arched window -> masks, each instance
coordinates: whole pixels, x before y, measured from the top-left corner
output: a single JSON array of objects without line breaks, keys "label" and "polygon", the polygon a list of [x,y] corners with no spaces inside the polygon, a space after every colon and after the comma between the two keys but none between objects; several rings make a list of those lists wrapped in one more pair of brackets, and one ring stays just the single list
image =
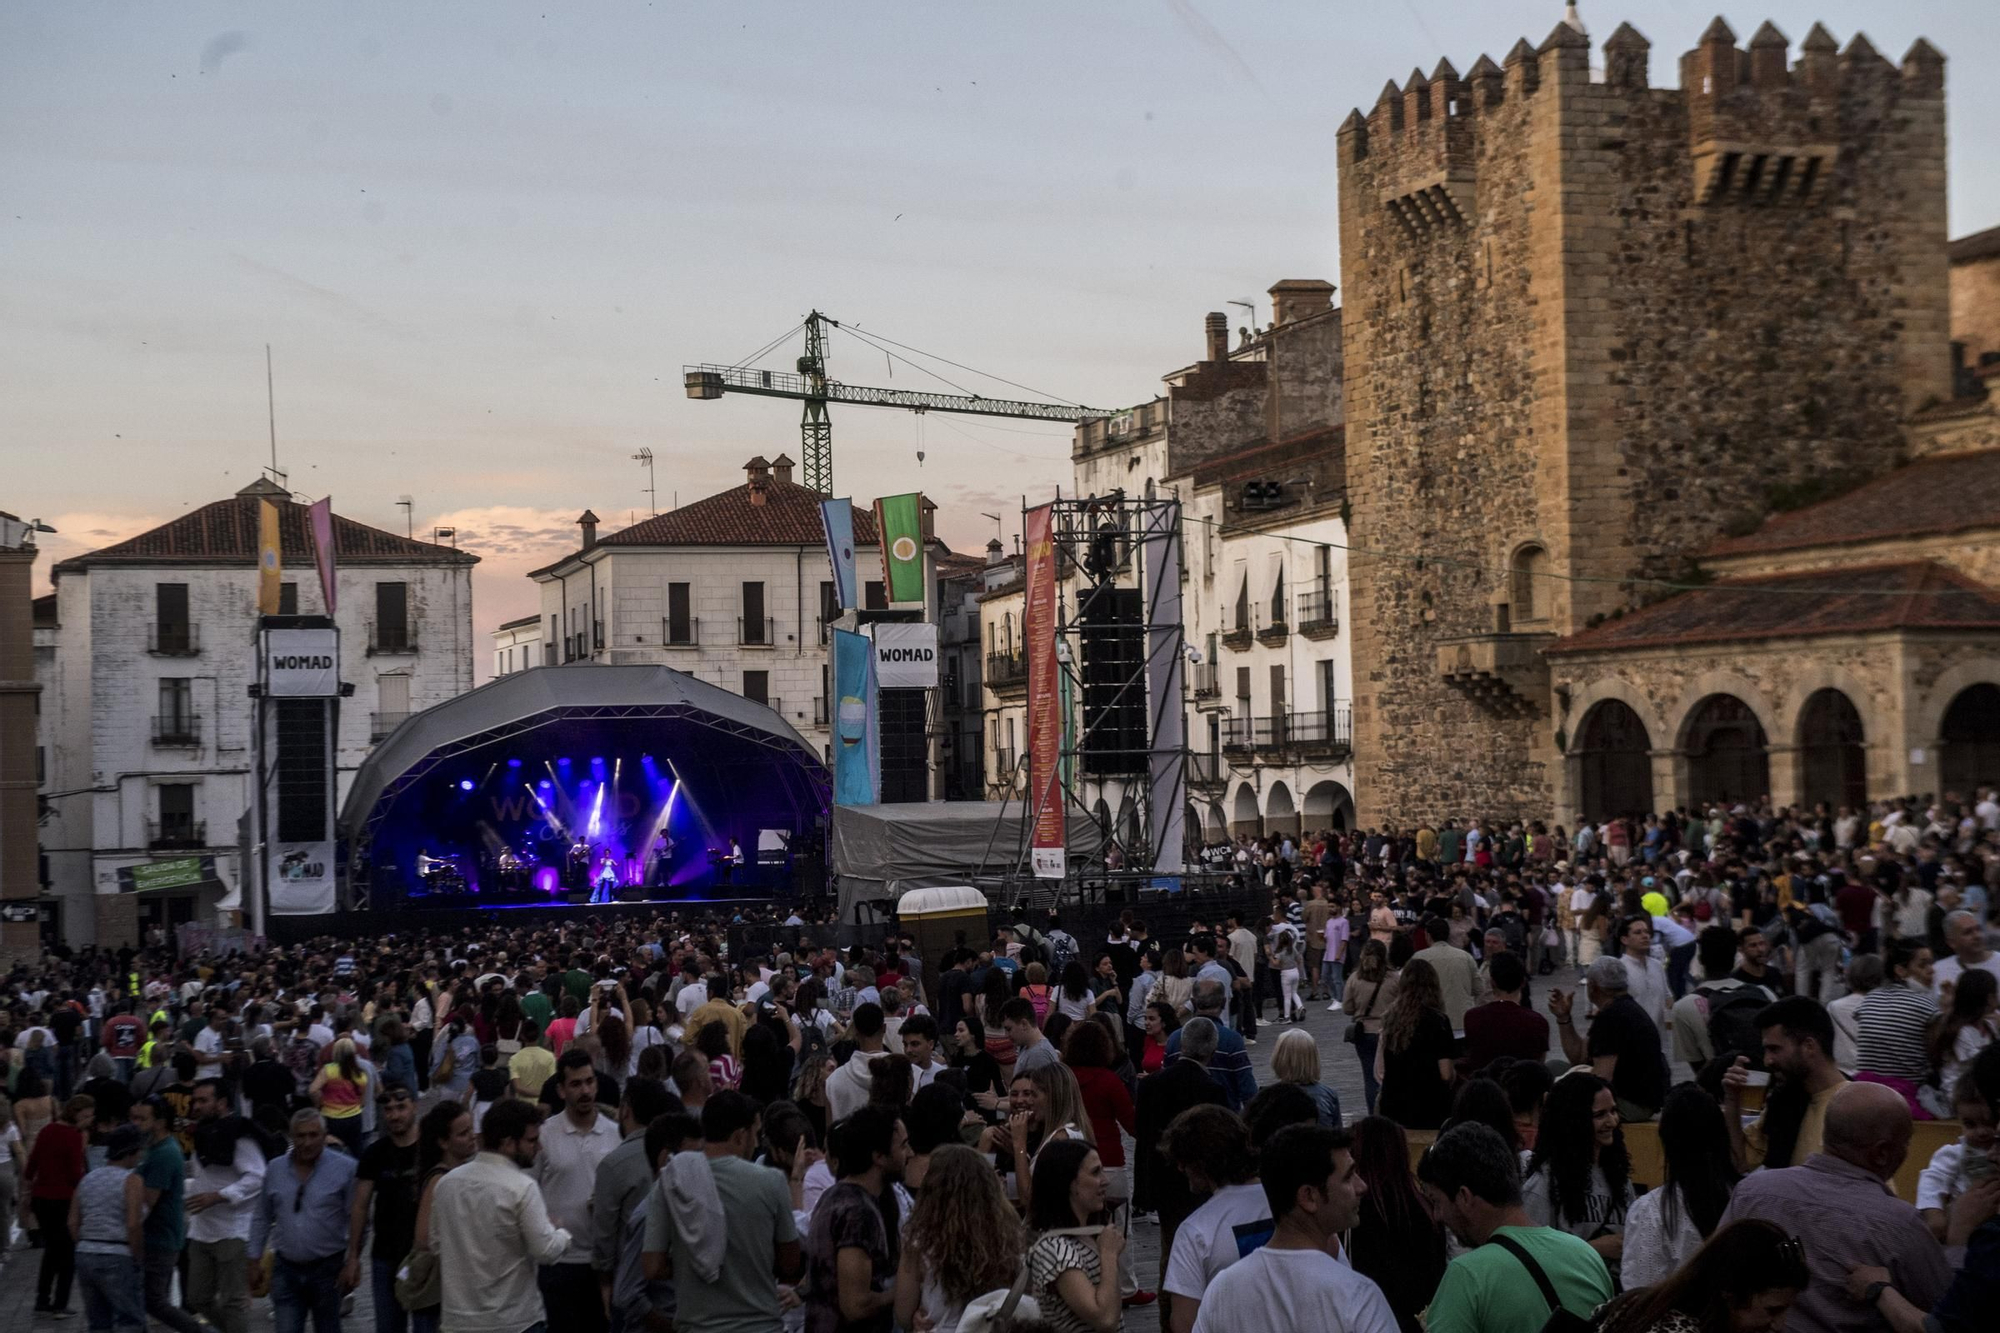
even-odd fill
[{"label": "arched window", "polygon": [[1545,620],[1550,615],[1550,557],[1545,548],[1535,543],[1521,547],[1514,555],[1511,564],[1511,619],[1516,624]]}]

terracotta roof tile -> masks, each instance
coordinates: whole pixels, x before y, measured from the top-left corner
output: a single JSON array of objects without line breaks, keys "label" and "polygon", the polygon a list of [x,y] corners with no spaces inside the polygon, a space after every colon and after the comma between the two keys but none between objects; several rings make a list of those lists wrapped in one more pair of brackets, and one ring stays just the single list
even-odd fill
[{"label": "terracotta roof tile", "polygon": [[[821,493],[806,486],[772,479],[765,482],[765,503],[753,506],[747,483],[691,503],[599,539],[602,545],[823,545],[825,540],[820,513]],[[853,505],[854,534],[857,545],[876,545],[878,537],[871,505]]]},{"label": "terracotta roof tile", "polygon": [[1947,252],[1949,262],[1956,263],[2000,256],[2000,227],[1993,227],[1960,238],[1948,243]]},{"label": "terracotta roof tile", "polygon": [[[278,487],[253,484],[235,496],[206,505],[120,543],[62,561],[52,570],[55,574],[111,563],[255,566],[259,552],[260,502],[267,495],[278,504],[281,556],[287,568],[310,568],[315,557],[307,517],[308,506],[292,502]],[[336,558],[338,564],[474,564],[478,555],[400,536],[334,514],[333,527]]]},{"label": "terracotta roof tile", "polygon": [[1814,571],[1791,575],[1723,581],[1704,589],[1680,593],[1658,603],[1557,641],[1543,651],[1553,655],[1703,643],[1846,634],[1893,629],[2000,630],[2000,592],[1933,561],[1910,562]]},{"label": "terracotta roof tile", "polygon": [[1770,517],[1754,534],[1718,541],[1705,554],[1726,556],[2000,527],[2000,449],[1923,458],[1878,478],[1845,495],[1797,511]]}]

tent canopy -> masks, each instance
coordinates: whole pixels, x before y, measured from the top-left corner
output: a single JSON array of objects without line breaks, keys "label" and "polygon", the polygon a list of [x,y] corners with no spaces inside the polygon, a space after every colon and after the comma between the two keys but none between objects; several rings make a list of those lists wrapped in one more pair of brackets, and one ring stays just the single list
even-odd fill
[{"label": "tent canopy", "polygon": [[[1010,876],[1024,869],[1028,813],[1019,802],[933,802],[834,807],[829,853],[838,882],[841,917],[847,920],[855,903],[897,898],[910,889],[966,884],[971,879]],[[1067,842],[1072,856],[1101,857],[1103,834],[1087,814],[1071,811],[1067,817]]]}]

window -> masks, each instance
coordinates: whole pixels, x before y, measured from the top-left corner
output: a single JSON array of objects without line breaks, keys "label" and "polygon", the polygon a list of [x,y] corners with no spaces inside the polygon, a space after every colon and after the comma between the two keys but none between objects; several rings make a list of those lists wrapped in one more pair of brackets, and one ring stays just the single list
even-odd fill
[{"label": "window", "polygon": [[1544,620],[1550,614],[1549,594],[1550,558],[1544,546],[1530,544],[1515,553],[1511,567],[1511,620],[1517,623]]},{"label": "window", "polygon": [[1271,712],[1274,716],[1282,714],[1286,711],[1286,674],[1284,665],[1274,664],[1269,668],[1271,696],[1270,701]]},{"label": "window", "polygon": [[671,644],[689,644],[694,642],[694,623],[691,616],[691,584],[684,582],[668,584],[667,642]]},{"label": "window", "polygon": [[865,583],[864,596],[865,610],[889,610],[885,584],[881,581],[869,581]]},{"label": "window", "polygon": [[1249,575],[1246,568],[1242,568],[1239,591],[1234,610],[1234,629],[1238,631],[1248,631],[1250,627]]},{"label": "window", "polygon": [[379,652],[400,652],[409,650],[411,637],[408,616],[408,584],[398,581],[376,583],[375,646]]},{"label": "window", "polygon": [[1329,658],[1316,662],[1321,708],[1330,712],[1334,709],[1337,698],[1337,686],[1334,661]]},{"label": "window", "polygon": [[194,784],[162,784],[157,789],[158,815],[158,841],[165,843],[191,844],[195,841]]},{"label": "window", "polygon": [[1285,625],[1287,618],[1286,611],[1284,570],[1278,558],[1274,558],[1274,572],[1273,591],[1270,603],[1270,624],[1275,625]]},{"label": "window", "polygon": [[742,693],[745,698],[760,704],[769,704],[768,686],[769,672],[761,670],[750,670],[743,673]]},{"label": "window", "polygon": [[838,604],[834,582],[824,579],[820,584],[818,642],[827,643],[829,627],[841,616],[841,609]]},{"label": "window", "polygon": [[1251,689],[1251,669],[1247,667],[1238,667],[1236,674],[1236,696],[1240,712],[1246,714],[1250,711]]},{"label": "window", "polygon": [[186,583],[156,583],[155,651],[165,654],[184,654],[193,651],[194,633],[189,614],[189,589]]},{"label": "window", "polygon": [[299,614],[298,605],[298,583],[289,582],[281,582],[278,614],[284,616],[295,616]]},{"label": "window", "polygon": [[159,713],[164,729],[170,729],[170,735],[187,735],[193,726],[192,681],[186,678],[162,678],[158,684]]},{"label": "window", "polygon": [[765,617],[765,584],[761,581],[745,581],[741,584],[742,594],[742,615],[739,642],[744,644],[761,645],[769,643],[771,639]]}]

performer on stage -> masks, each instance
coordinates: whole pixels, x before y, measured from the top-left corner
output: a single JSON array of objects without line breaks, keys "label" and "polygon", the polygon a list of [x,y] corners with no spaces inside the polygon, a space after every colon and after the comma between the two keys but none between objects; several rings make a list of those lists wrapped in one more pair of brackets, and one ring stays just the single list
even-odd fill
[{"label": "performer on stage", "polygon": [[422,880],[428,881],[432,877],[440,863],[438,859],[430,856],[427,847],[420,849],[417,855],[415,866],[417,876]]},{"label": "performer on stage", "polygon": [[598,872],[595,889],[590,900],[593,903],[611,903],[618,880],[616,864],[610,852],[604,852]]},{"label": "performer on stage", "polygon": [[668,884],[670,876],[670,864],[674,844],[672,838],[663,832],[654,840],[648,859],[648,867],[644,882],[650,887],[662,887]]},{"label": "performer on stage", "polygon": [[568,854],[568,879],[572,887],[581,888],[589,888],[591,856],[589,845],[584,839],[578,838],[570,848]]}]

